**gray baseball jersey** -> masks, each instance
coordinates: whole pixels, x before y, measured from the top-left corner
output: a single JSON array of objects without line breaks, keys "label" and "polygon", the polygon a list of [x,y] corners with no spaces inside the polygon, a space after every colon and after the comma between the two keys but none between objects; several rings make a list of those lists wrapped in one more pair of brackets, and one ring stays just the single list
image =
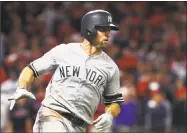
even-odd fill
[{"label": "gray baseball jersey", "polygon": [[40,58],[30,63],[29,67],[34,71],[35,77],[50,71],[54,71],[52,78],[48,85],[46,89],[46,95],[42,103],[43,105],[55,110],[62,112],[68,112],[73,113],[91,125],[93,121],[93,117],[98,105],[103,103],[110,104],[116,102],[123,102],[122,96],[120,92],[120,79],[119,70],[117,66],[111,58],[104,52],[98,55],[88,56],[84,50],[80,47],[80,43],[70,43],[68,44],[61,44],[55,47],[45,54]]}]

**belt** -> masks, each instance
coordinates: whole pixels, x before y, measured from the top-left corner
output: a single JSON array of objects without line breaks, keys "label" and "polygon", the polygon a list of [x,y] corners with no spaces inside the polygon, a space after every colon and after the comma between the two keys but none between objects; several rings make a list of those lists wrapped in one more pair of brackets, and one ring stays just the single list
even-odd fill
[{"label": "belt", "polygon": [[88,125],[85,121],[79,118],[72,114],[68,113],[60,113],[61,115],[72,122],[72,124],[79,126],[84,127],[86,128]]}]

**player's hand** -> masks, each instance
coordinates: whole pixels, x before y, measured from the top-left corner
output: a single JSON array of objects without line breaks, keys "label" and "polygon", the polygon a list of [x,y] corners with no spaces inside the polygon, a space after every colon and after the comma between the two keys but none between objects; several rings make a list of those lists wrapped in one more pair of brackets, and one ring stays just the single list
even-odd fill
[{"label": "player's hand", "polygon": [[104,131],[108,129],[112,126],[113,118],[112,114],[110,113],[105,113],[101,115],[100,115],[93,123],[95,127],[98,131]]},{"label": "player's hand", "polygon": [[18,87],[14,95],[7,99],[10,101],[11,101],[10,106],[10,110],[12,110],[17,100],[24,98],[27,98],[36,99],[34,95],[33,94],[22,87]]}]

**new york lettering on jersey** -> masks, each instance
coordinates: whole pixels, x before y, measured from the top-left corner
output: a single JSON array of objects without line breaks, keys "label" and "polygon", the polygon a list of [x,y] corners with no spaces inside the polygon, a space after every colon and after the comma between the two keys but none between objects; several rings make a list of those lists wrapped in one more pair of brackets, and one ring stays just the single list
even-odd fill
[{"label": "new york lettering on jersey", "polygon": [[[105,84],[106,82],[106,80],[103,75],[99,71],[95,69],[95,70],[88,68],[86,68],[86,80],[94,84],[95,85],[99,88]],[[80,71],[81,67],[79,66],[60,66],[59,69],[60,73],[59,73],[61,78],[75,77],[79,77],[80,73]]]}]

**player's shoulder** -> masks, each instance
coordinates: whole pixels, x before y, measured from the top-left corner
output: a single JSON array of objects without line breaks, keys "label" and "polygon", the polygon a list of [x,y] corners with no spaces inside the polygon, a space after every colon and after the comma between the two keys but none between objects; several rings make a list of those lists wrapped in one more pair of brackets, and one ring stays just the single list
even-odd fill
[{"label": "player's shoulder", "polygon": [[69,49],[70,47],[70,50],[73,46],[75,49],[75,46],[79,43],[62,43],[54,47],[54,49]]},{"label": "player's shoulder", "polygon": [[110,64],[117,69],[118,69],[118,67],[114,60],[106,53],[103,51],[104,58],[106,62]]},{"label": "player's shoulder", "polygon": [[63,43],[61,44],[59,44],[58,47],[61,48],[70,48],[74,47],[75,48],[77,46],[79,46],[77,45],[81,43],[65,43],[67,44]]}]

